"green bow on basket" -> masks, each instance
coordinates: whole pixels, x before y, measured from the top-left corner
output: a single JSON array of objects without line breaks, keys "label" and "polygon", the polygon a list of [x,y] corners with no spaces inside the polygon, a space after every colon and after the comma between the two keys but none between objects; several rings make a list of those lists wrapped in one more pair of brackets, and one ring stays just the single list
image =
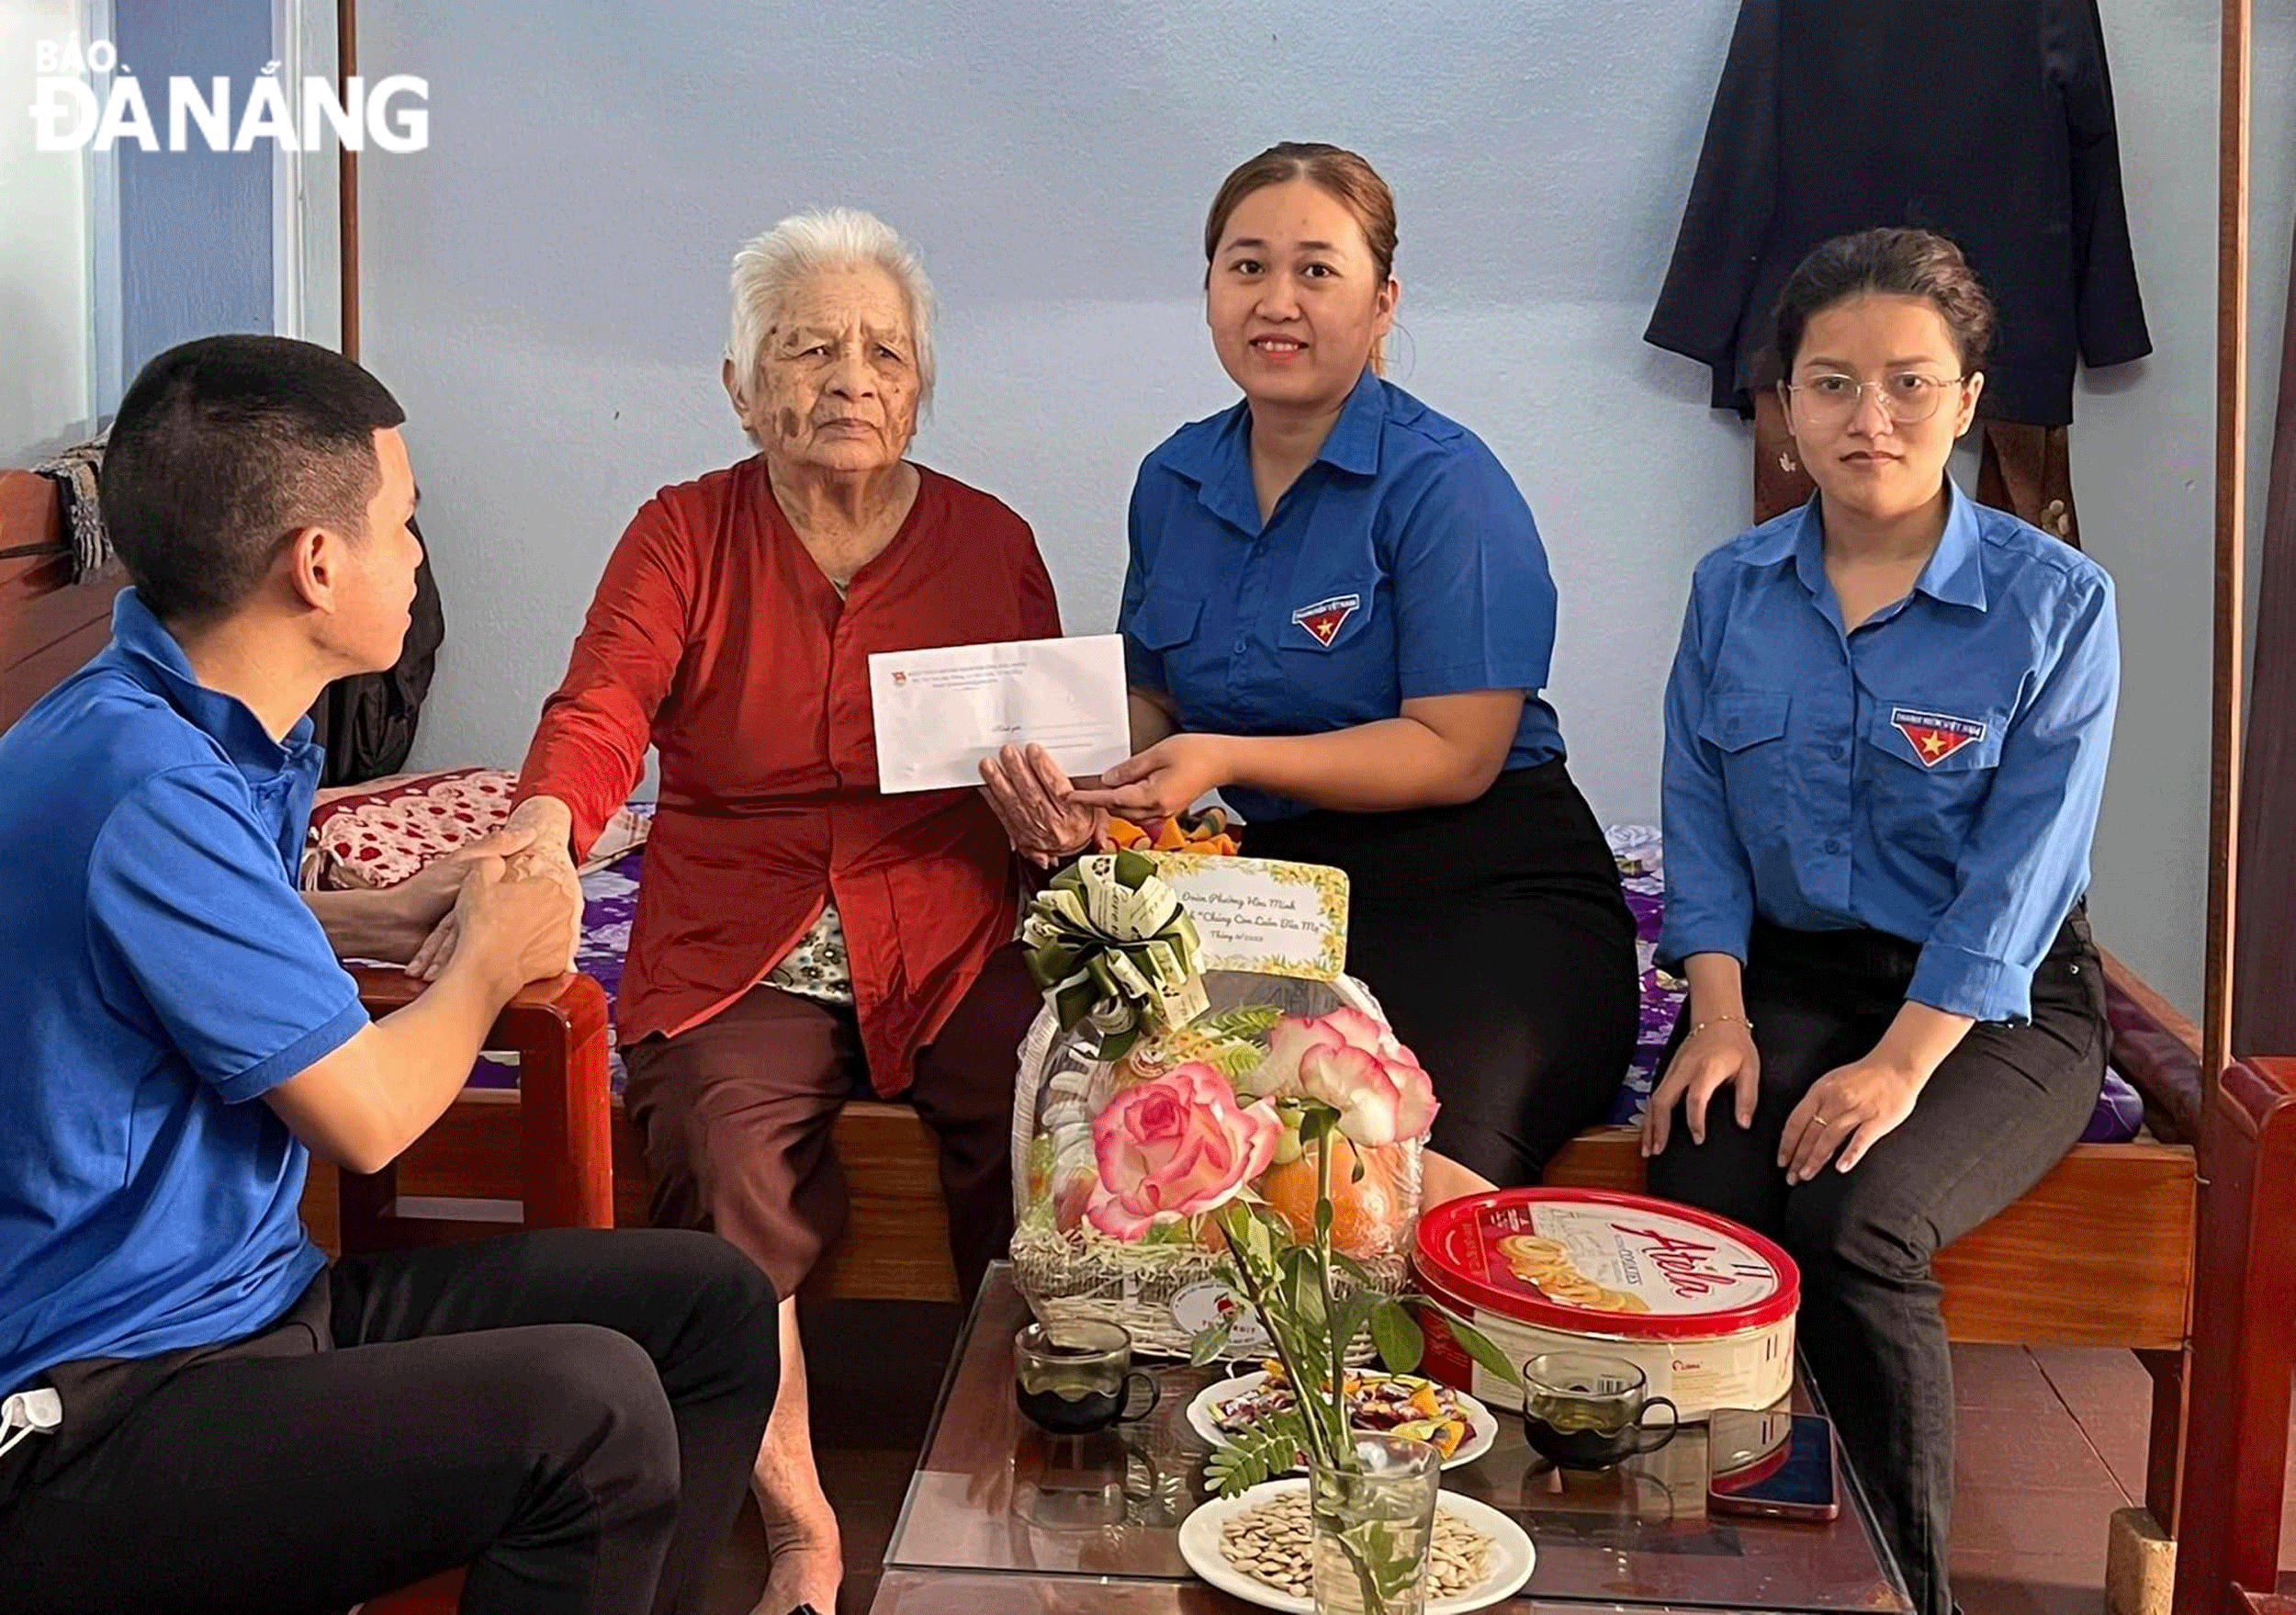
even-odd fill
[{"label": "green bow on basket", "polygon": [[1151,859],[1136,852],[1092,854],[1069,864],[1032,902],[1021,926],[1029,966],[1064,1030],[1072,1030],[1089,1014],[1103,1033],[1100,1058],[1120,1058],[1145,1033],[1185,1026],[1208,1008],[1208,1000],[1197,963],[1199,943],[1194,923]]}]

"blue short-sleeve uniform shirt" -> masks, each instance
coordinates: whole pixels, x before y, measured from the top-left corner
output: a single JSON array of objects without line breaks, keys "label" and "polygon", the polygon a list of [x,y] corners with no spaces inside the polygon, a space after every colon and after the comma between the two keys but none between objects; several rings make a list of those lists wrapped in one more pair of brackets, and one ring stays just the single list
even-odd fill
[{"label": "blue short-sleeve uniform shirt", "polygon": [[[1558,599],[1534,520],[1513,480],[1479,437],[1366,369],[1314,459],[1261,522],[1250,472],[1248,403],[1181,428],[1145,458],[1131,501],[1129,563],[1120,619],[1131,682],[1169,694],[1185,731],[1257,735],[1315,734],[1398,717],[1404,700],[1489,689],[1519,688],[1527,695],[1505,768],[1529,767],[1564,755],[1556,713],[1538,693],[1548,678]],[[1306,805],[1252,790],[1223,787],[1222,795],[1248,819],[1293,817]]]},{"label": "blue short-sleeve uniform shirt", "polygon": [[1986,1022],[2027,1020],[2032,975],[2086,885],[2118,693],[2119,657],[2110,578],[2092,559],[2011,515],[1976,505],[1950,484],[1948,522],[1909,594],[1848,632],[1825,569],[1818,502],[1742,534],[1699,563],[1667,695],[1662,794],[1668,902],[1659,952],[1662,963],[1709,951],[1744,958],[1754,918],[1802,931],[1868,927],[1920,945],[1908,999]]},{"label": "blue short-sleeve uniform shirt", "polygon": [[368,1019],[294,878],[321,761],[307,720],[276,742],[242,702],[199,684],[177,643],[129,589],[118,598],[110,646],[0,735],[0,862],[10,886],[0,913],[0,1018],[13,1043],[0,1073],[7,1146],[0,1151],[0,1393],[59,1363],[94,1357],[139,1357],[240,1338],[275,1323],[323,1263],[298,1220],[309,1156],[261,1096],[352,1038]]}]

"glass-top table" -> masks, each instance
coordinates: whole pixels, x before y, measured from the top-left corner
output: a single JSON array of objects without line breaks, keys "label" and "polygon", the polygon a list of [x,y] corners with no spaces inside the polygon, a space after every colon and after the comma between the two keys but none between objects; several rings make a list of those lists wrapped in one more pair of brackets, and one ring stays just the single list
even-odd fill
[{"label": "glass-top table", "polygon": [[[1037,1610],[1071,1615],[1228,1615],[1252,1608],[1196,1580],[1177,1550],[1178,1525],[1207,1495],[1202,1464],[1210,1450],[1185,1417],[1189,1398],[1223,1371],[1152,1364],[1163,1395],[1150,1417],[1101,1436],[1057,1439],[1036,1430],[1015,1407],[1010,1340],[1030,1316],[1007,1265],[997,1265],[983,1287],[947,1373],[935,1419],[892,1540],[872,1615],[942,1615]],[[1910,1608],[1845,1463],[1841,1518],[1826,1525],[1710,1516],[1705,1509],[1706,1451],[1703,1427],[1689,1427],[1666,1448],[1601,1474],[1569,1474],[1549,1468],[1526,1445],[1518,1417],[1496,1408],[1502,1429],[1492,1451],[1476,1462],[1445,1473],[1445,1487],[1491,1505],[1522,1523],[1536,1546],[1536,1566],[1526,1588],[1501,1608],[1516,1612],[1548,1604],[1829,1615],[1849,1611],[1890,1615]]]}]

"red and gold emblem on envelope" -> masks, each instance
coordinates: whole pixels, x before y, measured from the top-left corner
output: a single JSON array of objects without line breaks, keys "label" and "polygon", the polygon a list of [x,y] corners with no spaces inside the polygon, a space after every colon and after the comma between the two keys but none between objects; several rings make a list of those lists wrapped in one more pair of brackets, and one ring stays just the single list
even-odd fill
[{"label": "red and gold emblem on envelope", "polygon": [[1917,757],[1925,768],[1933,766],[1968,744],[1984,739],[1987,728],[1983,722],[1939,713],[1918,710],[1900,706],[1893,709],[1890,721],[1909,741]]},{"label": "red and gold emblem on envelope", "polygon": [[1324,600],[1300,608],[1293,613],[1291,620],[1303,628],[1322,645],[1328,649],[1346,620],[1361,606],[1360,594],[1351,593]]}]

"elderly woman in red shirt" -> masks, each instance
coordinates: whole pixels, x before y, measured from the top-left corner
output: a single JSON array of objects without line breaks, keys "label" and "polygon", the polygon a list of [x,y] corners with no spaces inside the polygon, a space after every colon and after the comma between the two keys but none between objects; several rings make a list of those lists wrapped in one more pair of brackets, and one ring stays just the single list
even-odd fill
[{"label": "elderly woman in red shirt", "polygon": [[906,1095],[938,1133],[959,1279],[973,1287],[1010,1236],[1007,1135],[1016,1053],[1040,999],[1012,942],[1021,888],[1007,835],[975,790],[881,796],[866,667],[872,652],[1058,636],[1054,593],[1027,524],[995,498],[904,457],[934,379],[929,288],[915,253],[875,218],[840,209],[787,219],[736,255],[726,389],[759,454],[658,493],[637,512],[608,562],[562,684],[547,701],[525,761],[512,824],[535,824],[568,857],[587,848],[638,779],[649,742],[660,756],[659,800],[619,1005],[630,1112],[645,1131],[658,1223],[714,1229],[746,1250],[774,1280],[783,1299],[782,1383],[754,1483],[774,1557],[760,1615],[833,1608],[840,1571],[837,1529],[812,1459],[793,1294],[843,1221],[845,1194],[828,1128],[861,1078],[880,1096]]}]

